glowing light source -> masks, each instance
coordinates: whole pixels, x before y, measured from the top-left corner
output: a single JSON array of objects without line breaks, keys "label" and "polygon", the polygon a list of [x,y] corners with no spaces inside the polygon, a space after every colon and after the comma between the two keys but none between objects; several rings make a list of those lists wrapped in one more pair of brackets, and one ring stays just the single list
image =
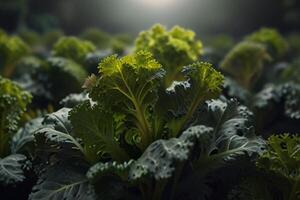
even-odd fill
[{"label": "glowing light source", "polygon": [[135,0],[138,1],[146,6],[157,7],[165,7],[171,5],[172,5],[172,2],[173,4],[175,0]]}]

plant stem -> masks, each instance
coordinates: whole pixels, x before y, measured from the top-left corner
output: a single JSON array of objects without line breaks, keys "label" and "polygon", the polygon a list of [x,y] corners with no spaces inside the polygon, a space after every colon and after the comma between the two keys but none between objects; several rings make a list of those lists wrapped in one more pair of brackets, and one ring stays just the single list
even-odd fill
[{"label": "plant stem", "polygon": [[175,131],[173,136],[176,137],[177,137],[184,126],[187,122],[191,119],[199,105],[203,103],[203,98],[201,98],[201,94],[199,93],[202,91],[199,91],[197,95],[196,96],[196,97],[192,102],[190,107],[189,108],[187,113],[183,119],[180,123],[178,130]]}]

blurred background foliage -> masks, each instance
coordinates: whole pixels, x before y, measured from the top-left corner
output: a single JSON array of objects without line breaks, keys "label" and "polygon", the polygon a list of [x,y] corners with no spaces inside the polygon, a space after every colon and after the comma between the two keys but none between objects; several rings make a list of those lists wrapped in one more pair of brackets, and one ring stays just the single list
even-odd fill
[{"label": "blurred background foliage", "polygon": [[[299,30],[300,26],[300,0],[186,0],[182,1],[178,0],[84,0],[53,0],[49,1],[33,0],[0,0],[0,27],[10,32],[20,31],[26,29],[34,30],[40,33],[48,32],[50,30],[62,29],[66,34],[79,34],[84,30],[91,27],[98,27],[107,32],[112,33],[124,32],[135,34],[145,29],[158,22],[168,26],[179,25],[192,29],[203,35],[223,33],[238,36],[244,35],[263,26],[274,27],[283,32]],[[85,39],[92,38],[98,33],[93,29],[89,29],[83,35]],[[32,37],[32,42],[34,42],[34,35],[26,35],[23,37]]]}]

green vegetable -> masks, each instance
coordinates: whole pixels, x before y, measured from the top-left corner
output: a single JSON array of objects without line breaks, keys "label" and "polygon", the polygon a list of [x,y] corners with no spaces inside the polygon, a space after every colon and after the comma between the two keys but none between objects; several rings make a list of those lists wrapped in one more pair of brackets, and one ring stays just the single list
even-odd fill
[{"label": "green vegetable", "polygon": [[[182,75],[186,80],[182,82],[174,82],[175,85],[165,90],[163,85],[164,71],[161,65],[152,58],[151,54],[141,51],[136,54],[119,59],[115,56],[111,56],[105,59],[100,63],[99,68],[100,77],[89,86],[90,96],[92,100],[96,102],[106,110],[113,113],[119,117],[123,123],[130,125],[124,128],[126,134],[133,134],[136,138],[133,144],[138,146],[139,150],[144,150],[148,145],[157,139],[165,137],[171,137],[178,136],[182,130],[193,116],[196,110],[205,100],[217,97],[221,91],[221,86],[223,79],[222,75],[216,71],[208,63],[197,63],[187,67],[183,70]],[[72,121],[76,115],[81,116],[81,112],[75,108],[71,115],[71,120],[74,126],[81,126],[84,122],[80,119]],[[181,108],[185,109],[181,116],[171,116],[167,113],[174,113]],[[91,110],[86,114],[92,115],[94,107],[87,107],[86,109]],[[174,101],[174,105],[167,99],[178,98],[178,100]],[[176,84],[186,86],[183,88],[177,87]],[[176,94],[183,92],[184,96],[181,94]]]},{"label": "green vegetable", "polygon": [[26,156],[25,156],[21,154],[13,154],[3,158],[0,158],[0,184],[8,185],[12,185],[16,183],[21,182],[25,179],[23,168],[27,159]]},{"label": "green vegetable", "polygon": [[87,72],[86,71],[82,66],[70,59],[63,58],[59,57],[51,57],[47,60],[48,68],[46,69],[47,74],[49,78],[48,89],[51,93],[53,97],[54,102],[58,102],[63,98],[69,94],[72,93],[79,92],[81,91],[84,80],[87,76]]},{"label": "green vegetable", "polygon": [[240,184],[234,188],[230,195],[229,199],[233,199],[266,200],[280,199],[287,200],[297,200],[300,196],[300,187],[299,183],[300,179],[300,153],[299,149],[300,139],[298,135],[281,134],[283,135],[271,136],[268,140],[268,145],[265,151],[258,159],[256,164],[258,169],[251,175],[242,180]]},{"label": "green vegetable", "polygon": [[26,156],[20,154],[18,150],[12,146],[12,150],[10,146],[12,139],[18,128],[20,120],[26,109],[27,104],[31,102],[31,95],[27,92],[23,91],[17,84],[11,81],[0,76],[0,185],[12,185],[16,183],[21,182],[25,179],[24,173],[24,169],[26,169],[26,164],[27,160]]},{"label": "green vegetable", "polygon": [[19,126],[19,122],[26,109],[27,104],[29,104],[31,100],[31,95],[27,92],[23,91],[20,86],[13,82],[0,76],[0,122],[1,120],[0,129],[0,157],[5,157],[3,156],[9,155],[10,151],[9,146],[10,140],[17,130]]},{"label": "green vegetable", "polygon": [[268,148],[266,152],[259,158],[257,162],[257,166],[271,175],[274,174],[274,178],[278,176],[284,179],[286,184],[282,184],[277,187],[282,191],[284,195],[284,199],[292,200],[300,197],[300,136],[293,136],[286,134],[278,136],[271,136],[268,140]]},{"label": "green vegetable", "polygon": [[63,57],[69,59],[71,59],[80,64],[83,64],[85,60],[86,55],[89,53],[93,52],[97,49],[96,48],[91,42],[79,39],[80,38],[72,37],[62,37],[61,39],[54,44],[53,51],[54,56]]},{"label": "green vegetable", "polygon": [[[217,170],[222,170],[223,174],[227,174],[225,165],[238,166],[240,157],[253,156],[262,152],[265,146],[264,140],[254,135],[251,119],[251,112],[233,100],[227,102],[223,102],[219,100],[214,100],[207,103],[196,118],[196,122],[192,122],[195,126],[190,127],[182,133],[180,137],[166,140],[161,139],[152,143],[136,161],[131,160],[122,164],[110,163],[97,163],[87,172],[87,176],[94,185],[100,184],[108,178],[118,177],[118,184],[139,187],[141,193],[142,199],[172,199],[172,197],[191,199],[204,199],[209,196],[208,191],[210,190],[207,181],[216,178],[209,175],[213,172],[216,173]],[[100,188],[96,188],[96,192],[105,192]],[[112,193],[114,189],[110,188],[106,193]],[[196,124],[211,125],[213,128],[201,125]],[[218,181],[217,177],[214,181]]]},{"label": "green vegetable", "polygon": [[245,40],[248,41],[257,43],[261,44],[265,46],[268,52],[271,56],[272,58],[276,60],[281,58],[282,57],[287,53],[288,49],[288,45],[284,38],[283,38],[277,30],[269,28],[263,28],[255,32],[248,36],[246,36]]},{"label": "green vegetable", "polygon": [[16,36],[9,36],[4,35],[0,36],[0,68],[1,74],[6,77],[10,77],[13,74],[15,66],[19,59],[21,58],[29,52],[29,48],[25,42],[20,38]]},{"label": "green vegetable", "polygon": [[159,25],[154,25],[151,29],[140,33],[140,34],[136,40],[135,49],[136,47],[136,52],[141,50],[145,50],[150,52],[153,54],[154,58],[158,60],[166,70],[165,85],[167,87],[171,85],[174,80],[178,81],[182,79],[181,73],[183,66],[190,64],[198,60],[200,56],[203,52],[203,49],[201,41],[195,39],[195,34],[192,30],[187,30],[178,26],[173,27],[171,30],[167,31],[166,28],[158,24]]},{"label": "green vegetable", "polygon": [[263,45],[257,43],[251,42],[241,42],[234,47],[225,57],[220,65],[222,70],[223,70],[230,75],[242,86],[247,89],[251,89],[260,76],[263,71],[265,62],[272,60],[266,49]]},{"label": "green vegetable", "polygon": [[255,113],[257,130],[264,135],[268,135],[273,132],[281,132],[284,130],[288,131],[291,133],[297,133],[298,129],[298,125],[300,117],[300,87],[298,84],[290,83],[283,84],[275,85],[272,84],[268,85],[262,90],[253,97],[252,102],[252,106]]},{"label": "green vegetable", "polygon": [[38,181],[39,184],[33,187],[33,190],[29,197],[29,200],[39,200],[43,199],[44,200],[48,199],[57,200],[64,199],[69,200],[73,199],[82,200],[92,200],[96,199],[93,192],[89,186],[88,181],[85,175],[82,171],[84,171],[84,165],[80,168],[72,166],[67,166],[62,164],[60,165],[52,166],[47,169],[42,175]]}]

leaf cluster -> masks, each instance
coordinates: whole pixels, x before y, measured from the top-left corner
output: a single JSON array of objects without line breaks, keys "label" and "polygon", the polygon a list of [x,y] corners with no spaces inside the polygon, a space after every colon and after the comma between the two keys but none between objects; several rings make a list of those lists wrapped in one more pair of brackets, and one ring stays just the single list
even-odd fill
[{"label": "leaf cluster", "polygon": [[146,31],[141,32],[137,38],[135,43],[135,47],[136,51],[144,50],[148,51],[152,53],[155,59],[164,66],[167,73],[165,80],[166,88],[171,84],[173,80],[181,80],[180,73],[183,66],[190,64],[198,60],[203,52],[203,46],[201,41],[196,39],[193,31],[177,26],[173,27],[171,30],[167,30],[163,25],[157,24],[150,29]]}]

